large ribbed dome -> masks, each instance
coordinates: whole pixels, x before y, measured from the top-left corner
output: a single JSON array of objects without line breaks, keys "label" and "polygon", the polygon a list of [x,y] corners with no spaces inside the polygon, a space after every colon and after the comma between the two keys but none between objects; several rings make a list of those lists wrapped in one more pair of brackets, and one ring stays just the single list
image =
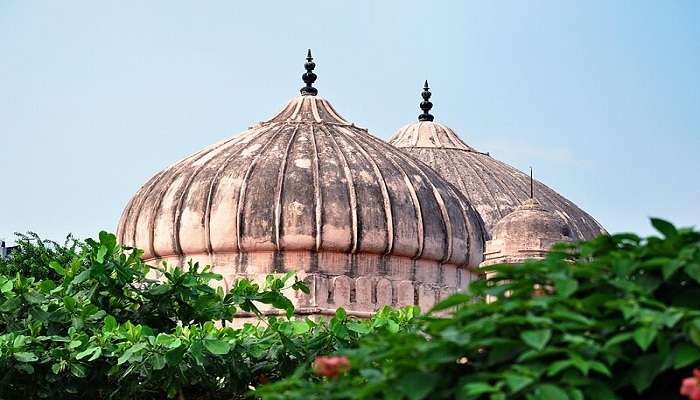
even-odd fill
[{"label": "large ribbed dome", "polygon": [[[458,276],[462,267],[479,265],[483,250],[483,225],[478,215],[460,193],[428,167],[340,116],[328,101],[315,95],[315,89],[308,83],[301,96],[291,99],[276,116],[224,141],[206,148],[155,175],[133,197],[124,211],[118,226],[118,239],[124,244],[144,249],[144,260],[182,263],[190,259],[215,266],[215,270],[227,276],[252,276],[288,270],[303,271],[330,278],[341,275],[354,279],[372,277],[370,303],[380,305],[402,302],[396,281],[423,282],[426,290],[463,287],[466,282]],[[320,305],[335,295],[333,282],[315,283],[317,292],[326,284],[329,292],[320,296]],[[386,289],[376,289],[381,276],[395,283],[386,301]],[[364,296],[357,292],[353,280],[347,301]]]},{"label": "large ribbed dome", "polygon": [[144,249],[144,259],[221,253],[296,250],[310,250],[324,252],[390,254],[410,258],[422,258],[458,265],[466,265],[470,254],[480,257],[480,247],[478,218],[464,200],[430,169],[339,116],[327,100],[314,96],[300,96],[291,100],[278,115],[232,138],[209,147],[158,173],[141,188],[124,211],[117,231],[122,242]]},{"label": "large ribbed dome", "polygon": [[[426,82],[424,93],[424,102],[420,105],[425,108],[418,121],[407,125],[396,131],[389,141],[393,145],[431,166],[444,178],[458,188],[467,198],[483,219],[487,230],[490,234],[496,223],[530,197],[530,177],[515,168],[493,158],[487,153],[480,152],[463,142],[452,129],[433,120],[433,116],[427,113],[432,106]],[[534,180],[534,196],[542,205],[562,218],[570,228],[574,239],[590,239],[606,231],[595,219],[568,200],[540,182]]]}]

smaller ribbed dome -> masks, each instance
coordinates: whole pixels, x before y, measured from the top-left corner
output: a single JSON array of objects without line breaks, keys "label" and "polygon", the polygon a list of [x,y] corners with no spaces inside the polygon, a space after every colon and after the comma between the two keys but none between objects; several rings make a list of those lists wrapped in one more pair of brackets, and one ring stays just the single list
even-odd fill
[{"label": "smaller ribbed dome", "polygon": [[485,248],[484,261],[481,266],[496,264],[512,264],[521,263],[529,259],[543,258],[555,243],[575,240],[568,225],[561,217],[545,208],[535,198],[530,198],[500,220],[493,228],[491,240],[487,241]]},{"label": "smaller ribbed dome", "polygon": [[502,239],[506,240],[525,235],[535,237],[556,240],[572,240],[572,233],[564,220],[554,213],[546,209],[534,198],[530,198],[524,202],[518,207],[499,221],[494,227],[492,235],[493,239]]}]

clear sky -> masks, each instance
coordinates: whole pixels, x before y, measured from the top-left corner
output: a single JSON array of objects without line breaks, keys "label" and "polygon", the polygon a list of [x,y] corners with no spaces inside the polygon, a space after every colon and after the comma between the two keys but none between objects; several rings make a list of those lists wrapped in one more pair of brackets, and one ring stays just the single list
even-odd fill
[{"label": "clear sky", "polygon": [[680,225],[700,224],[700,1],[519,1],[479,2],[337,1],[106,2],[12,1],[0,1],[0,237],[12,238],[12,232],[32,230],[58,240],[71,231],[81,237],[94,236],[101,229],[113,231],[128,199],[154,173],[205,146],[242,131],[276,112],[289,98],[298,94],[306,49],[311,47],[316,57],[319,94],[329,99],[342,115],[385,139],[397,128],[416,119],[422,80],[430,79],[436,119],[452,127],[469,144],[524,171],[532,164],[536,177],[587,210],[611,232],[630,231],[649,234],[648,216],[660,216]]}]

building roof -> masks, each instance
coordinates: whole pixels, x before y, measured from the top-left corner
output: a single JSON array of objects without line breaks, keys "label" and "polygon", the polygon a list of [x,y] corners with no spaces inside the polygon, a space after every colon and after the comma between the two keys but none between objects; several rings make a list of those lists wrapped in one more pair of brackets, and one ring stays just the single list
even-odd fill
[{"label": "building roof", "polygon": [[120,243],[144,249],[146,260],[175,256],[185,259],[198,254],[262,252],[282,252],[288,250],[307,250],[321,252],[390,254],[409,258],[433,260],[456,265],[478,265],[483,251],[483,230],[480,218],[464,197],[431,169],[342,117],[326,99],[316,96],[317,91],[311,85],[316,79],[309,53],[301,96],[293,98],[274,117],[230,138],[206,148],[156,174],[133,197],[124,210],[117,230]]},{"label": "building roof", "polygon": [[[530,196],[530,177],[513,167],[493,158],[489,154],[478,151],[461,140],[455,132],[445,125],[430,119],[420,118],[432,108],[432,103],[424,110],[425,96],[421,106],[424,112],[416,122],[411,123],[397,130],[389,140],[391,144],[404,150],[409,154],[431,166],[444,178],[460,190],[479,213],[485,224],[486,229],[490,235],[496,223],[511,212]],[[541,204],[564,220],[569,227],[575,239],[589,239],[605,232],[601,225],[592,217],[573,203],[542,183],[534,180],[534,196]]]},{"label": "building roof", "polygon": [[511,240],[518,237],[535,237],[557,241],[572,240],[572,235],[571,230],[565,221],[556,214],[551,212],[544,207],[534,198],[530,198],[525,201],[498,222],[494,227],[492,233],[492,239]]}]

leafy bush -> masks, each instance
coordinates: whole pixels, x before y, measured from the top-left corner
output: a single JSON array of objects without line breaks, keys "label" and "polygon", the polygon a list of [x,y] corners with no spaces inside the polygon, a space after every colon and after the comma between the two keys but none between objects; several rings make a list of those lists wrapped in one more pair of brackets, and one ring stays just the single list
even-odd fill
[{"label": "leafy bush", "polygon": [[[291,273],[281,277],[269,276],[262,286],[247,280],[238,280],[229,292],[210,287],[209,283],[222,278],[209,269],[190,264],[188,270],[166,267],[149,267],[140,260],[141,250],[124,251],[117,243],[114,235],[102,232],[98,241],[90,240],[67,247],[55,246],[47,250],[42,240],[20,241],[17,259],[33,268],[19,267],[14,275],[0,275],[0,399],[62,398],[119,399],[207,398],[230,399],[239,398],[256,386],[291,374],[299,365],[310,363],[316,356],[331,353],[355,343],[361,335],[376,332],[395,332],[410,321],[415,311],[412,307],[401,311],[384,310],[370,321],[349,320],[341,308],[328,323],[291,319],[293,305],[281,292],[286,289],[309,290],[300,282],[290,283]],[[257,323],[237,328],[225,325],[239,309],[259,316]],[[264,318],[258,307],[259,303],[286,310],[286,316]],[[161,275],[159,280],[148,279],[154,269]],[[61,256],[50,262],[53,253]]]},{"label": "leafy bush", "polygon": [[[454,295],[436,306],[431,314],[415,319],[413,329],[364,336],[356,348],[339,352],[349,359],[349,370],[336,379],[315,376],[309,367],[300,368],[292,377],[257,389],[256,394],[265,399],[481,399],[548,399],[559,400],[635,398],[670,399],[678,396],[681,380],[691,374],[691,366],[700,360],[700,233],[689,229],[677,229],[667,222],[653,218],[652,223],[663,236],[643,239],[631,234],[603,236],[591,241],[560,246],[544,260],[516,266],[495,266],[488,268],[489,278],[473,283],[467,293]],[[450,317],[440,317],[438,311],[454,310]],[[474,301],[488,298],[494,301]]]},{"label": "leafy bush", "polygon": [[53,261],[63,264],[70,262],[76,254],[81,250],[83,243],[79,241],[71,235],[67,236],[63,245],[51,240],[41,239],[35,232],[29,232],[26,234],[16,233],[16,246],[7,258],[0,257],[0,274],[8,276],[13,276],[18,272],[26,276],[31,276],[37,279],[56,279],[60,278],[53,270],[48,267],[49,263]]}]

